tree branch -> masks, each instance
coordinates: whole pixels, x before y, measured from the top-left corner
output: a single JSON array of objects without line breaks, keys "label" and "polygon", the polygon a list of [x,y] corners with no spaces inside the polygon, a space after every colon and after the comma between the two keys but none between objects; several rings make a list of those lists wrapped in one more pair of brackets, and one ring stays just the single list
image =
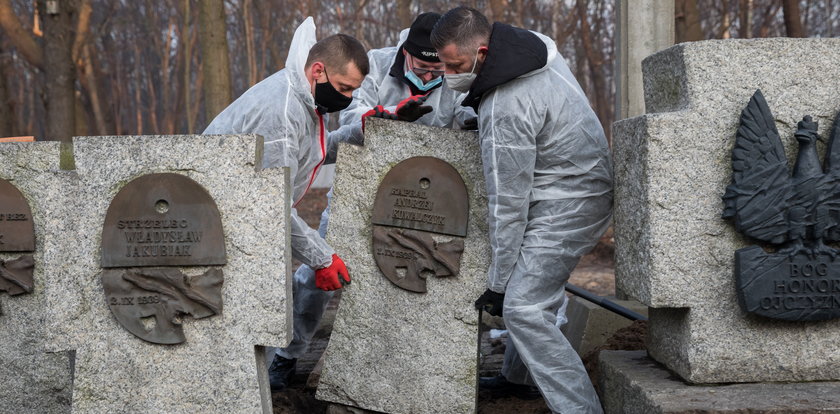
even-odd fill
[{"label": "tree branch", "polygon": [[22,25],[20,21],[13,11],[10,0],[0,0],[0,25],[9,37],[14,45],[25,59],[32,65],[39,69],[43,69],[43,53],[41,47]]}]

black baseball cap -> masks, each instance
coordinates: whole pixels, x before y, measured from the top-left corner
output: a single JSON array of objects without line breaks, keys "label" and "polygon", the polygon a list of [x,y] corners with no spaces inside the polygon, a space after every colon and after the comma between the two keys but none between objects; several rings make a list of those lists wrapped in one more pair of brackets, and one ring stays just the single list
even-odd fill
[{"label": "black baseball cap", "polygon": [[414,21],[410,28],[407,40],[403,43],[403,48],[414,57],[424,61],[433,62],[440,62],[436,49],[431,45],[430,36],[432,29],[441,16],[440,14],[432,12],[428,12],[419,15]]}]

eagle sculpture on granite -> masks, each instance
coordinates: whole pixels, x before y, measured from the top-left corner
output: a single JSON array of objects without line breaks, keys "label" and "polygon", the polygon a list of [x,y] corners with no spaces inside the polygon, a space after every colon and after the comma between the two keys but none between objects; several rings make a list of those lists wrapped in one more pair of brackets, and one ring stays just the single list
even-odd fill
[{"label": "eagle sculpture on granite", "polygon": [[750,237],[779,247],[778,253],[787,253],[792,257],[801,252],[813,257],[823,252],[835,259],[838,252],[825,244],[840,241],[840,141],[840,115],[835,119],[827,147],[824,165],[820,164],[815,142],[822,139],[817,134],[818,124],[808,115],[799,122],[795,137],[800,145],[792,175],[789,171],[788,162],[773,116],[761,91],[757,90],[742,113],[732,156],[732,180],[723,197],[724,205],[723,218],[733,220],[736,230]]}]

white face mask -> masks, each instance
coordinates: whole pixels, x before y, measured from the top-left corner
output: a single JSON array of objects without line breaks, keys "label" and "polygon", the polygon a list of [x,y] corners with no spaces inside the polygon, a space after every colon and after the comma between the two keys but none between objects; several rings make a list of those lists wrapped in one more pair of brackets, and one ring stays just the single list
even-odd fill
[{"label": "white face mask", "polygon": [[453,90],[463,93],[467,93],[478,74],[473,73],[477,63],[478,51],[477,51],[471,71],[469,73],[451,74],[445,74],[444,77],[447,87]]}]

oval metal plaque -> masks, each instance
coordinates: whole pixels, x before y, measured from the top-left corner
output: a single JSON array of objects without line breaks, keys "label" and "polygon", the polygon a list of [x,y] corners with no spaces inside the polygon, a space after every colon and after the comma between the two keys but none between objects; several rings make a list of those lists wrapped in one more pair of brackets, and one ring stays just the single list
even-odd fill
[{"label": "oval metal plaque", "polygon": [[7,180],[0,179],[0,252],[22,252],[35,250],[34,226],[31,211],[28,203],[21,192]]},{"label": "oval metal plaque", "polygon": [[[0,252],[31,252],[35,250],[35,241],[33,217],[28,202],[20,191],[7,180],[0,179]],[[9,261],[0,259],[0,291],[13,296],[32,292],[34,284],[34,257],[30,253]]]},{"label": "oval metal plaque", "polygon": [[406,290],[422,293],[427,291],[426,278],[433,275],[438,277],[453,276],[459,274],[469,215],[469,199],[463,179],[454,167],[442,160],[431,157],[414,157],[398,163],[384,177],[377,192],[372,216],[373,238],[372,243],[374,258],[380,270],[392,283]]},{"label": "oval metal plaque", "polygon": [[178,266],[199,265],[222,265],[226,263],[226,255],[221,218],[217,206],[205,189],[188,177],[172,173],[161,173],[142,176],[133,180],[120,190],[107,210],[102,237],[102,267]]},{"label": "oval metal plaque", "polygon": [[373,224],[419,230],[465,237],[466,233],[469,208],[469,200],[464,182],[457,170],[445,161],[432,157],[413,157],[398,163],[384,177],[377,192],[372,219]]}]

